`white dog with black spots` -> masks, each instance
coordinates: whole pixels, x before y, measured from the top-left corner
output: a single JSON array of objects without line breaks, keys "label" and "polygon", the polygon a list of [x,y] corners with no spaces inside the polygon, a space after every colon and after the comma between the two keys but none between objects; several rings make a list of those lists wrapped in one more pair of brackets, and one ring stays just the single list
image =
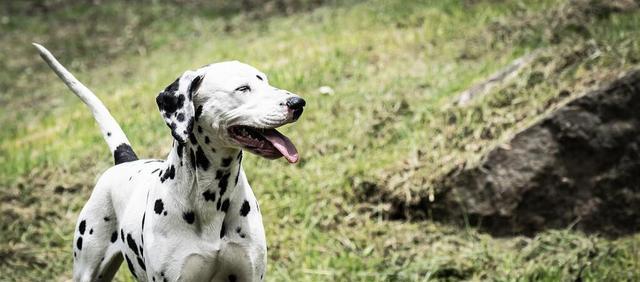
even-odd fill
[{"label": "white dog with black spots", "polygon": [[259,205],[242,169],[243,149],[271,160],[282,157],[293,164],[299,159],[295,145],[274,128],[296,121],[302,113],[305,101],[297,95],[271,86],[265,74],[246,64],[234,61],[211,64],[194,71],[186,71],[155,98],[159,109],[174,138],[173,146],[166,160],[139,160],[121,128],[100,100],[59,63],[44,47],[34,43],[43,58],[67,85],[91,110],[114,157],[115,165],[102,174],[79,216],[74,236],[73,253],[74,260],[73,281],[108,281],[113,278],[121,263],[125,261],[133,276],[139,281],[259,281],[264,279],[267,256],[266,242]]}]

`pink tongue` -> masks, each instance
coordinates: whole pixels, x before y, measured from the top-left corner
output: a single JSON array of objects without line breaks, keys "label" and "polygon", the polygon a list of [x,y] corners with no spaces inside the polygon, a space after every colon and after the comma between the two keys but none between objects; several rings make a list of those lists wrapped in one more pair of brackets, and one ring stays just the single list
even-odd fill
[{"label": "pink tongue", "polygon": [[295,163],[298,161],[299,157],[297,150],[291,141],[287,137],[283,135],[275,129],[270,129],[262,132],[263,136],[270,142],[271,142],[276,149],[291,163]]}]

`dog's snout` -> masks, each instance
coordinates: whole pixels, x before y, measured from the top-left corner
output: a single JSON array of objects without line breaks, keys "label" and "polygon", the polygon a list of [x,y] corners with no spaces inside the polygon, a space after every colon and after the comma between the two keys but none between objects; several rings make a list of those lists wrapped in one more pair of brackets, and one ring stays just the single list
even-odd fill
[{"label": "dog's snout", "polygon": [[297,97],[292,97],[288,99],[287,98],[286,104],[290,109],[295,110],[302,109],[306,104],[305,100],[301,98]]},{"label": "dog's snout", "polygon": [[301,115],[303,111],[303,108],[306,104],[305,100],[301,98],[297,97],[292,97],[288,99],[287,98],[286,104],[289,109],[293,112],[293,119],[294,121],[298,119]]}]

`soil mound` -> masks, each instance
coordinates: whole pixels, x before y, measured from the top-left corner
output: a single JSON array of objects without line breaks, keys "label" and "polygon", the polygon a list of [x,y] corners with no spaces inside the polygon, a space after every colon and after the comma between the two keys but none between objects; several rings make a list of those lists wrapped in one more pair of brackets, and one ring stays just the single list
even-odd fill
[{"label": "soil mound", "polygon": [[606,85],[576,98],[533,125],[521,131],[508,141],[489,151],[478,164],[448,173],[437,185],[435,198],[424,197],[410,202],[402,201],[387,194],[373,182],[360,182],[360,195],[364,201],[391,203],[385,214],[388,219],[423,219],[450,220],[476,226],[494,235],[532,235],[542,230],[572,227],[588,233],[598,233],[613,237],[638,232],[640,228],[640,139],[640,70],[634,70]]}]

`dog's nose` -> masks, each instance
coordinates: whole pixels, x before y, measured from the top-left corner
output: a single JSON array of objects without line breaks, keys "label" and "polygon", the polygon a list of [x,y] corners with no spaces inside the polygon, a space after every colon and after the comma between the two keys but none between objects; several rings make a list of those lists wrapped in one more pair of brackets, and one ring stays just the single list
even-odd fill
[{"label": "dog's nose", "polygon": [[301,98],[297,97],[290,97],[286,102],[286,104],[289,108],[293,110],[302,109],[306,104],[305,100]]},{"label": "dog's nose", "polygon": [[290,97],[286,102],[287,107],[293,111],[293,120],[297,120],[301,115],[303,111],[303,108],[306,104],[305,100],[301,98],[297,97]]}]

